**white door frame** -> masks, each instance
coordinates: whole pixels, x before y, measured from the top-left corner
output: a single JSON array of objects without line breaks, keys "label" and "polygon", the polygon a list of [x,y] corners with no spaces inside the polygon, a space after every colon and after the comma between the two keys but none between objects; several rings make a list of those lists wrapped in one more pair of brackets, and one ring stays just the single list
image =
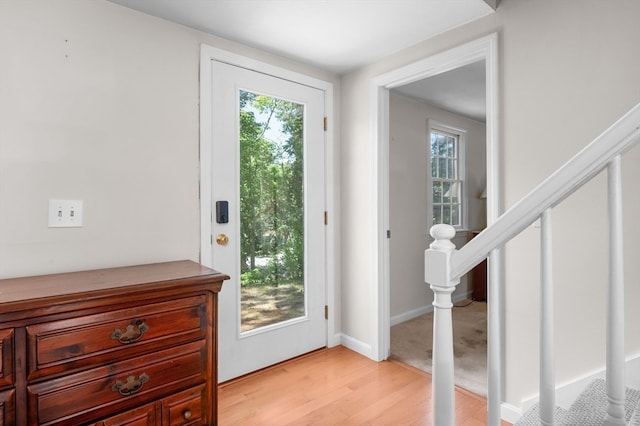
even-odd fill
[{"label": "white door frame", "polygon": [[[371,80],[372,118],[372,135],[376,150],[373,156],[372,197],[375,208],[373,212],[373,243],[372,252],[373,266],[372,275],[374,284],[372,292],[373,317],[372,322],[372,355],[379,361],[386,359],[390,353],[390,287],[389,242],[387,236],[389,225],[389,89],[427,78],[484,59],[486,66],[486,91],[487,213],[487,224],[493,223],[500,213],[499,187],[498,102],[498,37],[497,32],[484,37],[380,75]],[[503,329],[496,334],[491,332],[488,344],[490,349],[489,372],[498,371],[502,368],[500,361],[503,351]],[[499,326],[503,303],[498,296],[499,292],[493,291],[494,298],[489,305],[489,322]],[[501,272],[502,266],[498,264],[500,256],[495,256],[491,263],[492,271],[489,277],[489,288],[499,288],[501,280]],[[492,385],[497,387],[498,396],[497,401],[501,400],[500,384],[492,383],[491,374],[489,379]]]},{"label": "white door frame", "polygon": [[336,268],[334,256],[336,244],[335,233],[337,216],[334,205],[334,186],[333,91],[333,83],[318,79],[221,49],[202,44],[200,58],[200,239],[200,263],[212,268],[213,241],[212,226],[214,210],[212,195],[212,161],[213,145],[212,122],[212,83],[213,73],[211,64],[213,60],[222,62],[298,83],[322,90],[325,94],[325,103],[324,108],[328,123],[325,135],[325,207],[331,219],[326,226],[326,295],[326,302],[330,314],[327,326],[327,346],[331,347],[339,344],[338,316],[336,312],[335,301],[335,274]]}]

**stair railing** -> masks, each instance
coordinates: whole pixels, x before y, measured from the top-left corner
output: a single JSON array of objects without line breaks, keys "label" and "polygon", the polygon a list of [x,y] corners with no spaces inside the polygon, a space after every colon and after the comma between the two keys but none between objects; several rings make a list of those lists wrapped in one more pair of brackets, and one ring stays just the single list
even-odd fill
[{"label": "stair railing", "polygon": [[[551,210],[606,168],[609,176],[609,255],[610,259],[607,340],[607,394],[609,403],[605,425],[624,425],[624,297],[622,237],[621,156],[640,141],[640,102],[609,128],[507,211],[458,251],[450,240],[456,235],[454,228],[448,225],[434,225],[429,232],[435,240],[425,252],[425,280],[434,292],[433,357],[433,423],[438,426],[451,426],[455,424],[453,341],[451,309],[451,296],[462,276],[537,220],[541,220],[541,289],[540,372],[540,420],[543,425],[552,425],[555,406],[555,381],[553,337],[553,295],[551,239]],[[491,355],[491,348],[498,346],[489,341],[489,374],[488,425],[498,426],[500,422],[500,392],[492,391],[491,386],[501,383],[500,365],[491,365],[491,359],[500,359]],[[489,291],[489,340],[500,338],[499,323],[490,318],[500,318],[498,305],[492,303],[492,295]]]}]

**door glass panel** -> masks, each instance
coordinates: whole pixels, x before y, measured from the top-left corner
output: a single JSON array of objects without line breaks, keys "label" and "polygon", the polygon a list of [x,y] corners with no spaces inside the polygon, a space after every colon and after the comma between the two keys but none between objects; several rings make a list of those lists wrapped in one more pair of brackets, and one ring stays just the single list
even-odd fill
[{"label": "door glass panel", "polygon": [[304,171],[303,162],[304,106],[290,101],[240,90],[240,164],[241,302],[241,331],[244,332],[305,316],[304,255]]}]

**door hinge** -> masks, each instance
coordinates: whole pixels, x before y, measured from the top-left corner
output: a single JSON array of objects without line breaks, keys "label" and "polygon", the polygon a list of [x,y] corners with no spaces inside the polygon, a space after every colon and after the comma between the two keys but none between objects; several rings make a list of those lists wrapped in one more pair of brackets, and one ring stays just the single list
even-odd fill
[{"label": "door hinge", "polygon": [[324,211],[324,224],[327,225],[328,225],[328,212],[326,211]]},{"label": "door hinge", "polygon": [[324,131],[327,131],[328,129],[328,118],[326,117],[325,116],[323,121]]},{"label": "door hinge", "polygon": [[329,318],[329,310],[328,305],[325,305],[324,309],[325,311],[325,319],[328,320]]},{"label": "door hinge", "polygon": [[392,231],[388,230],[387,229],[386,234],[387,239],[390,239],[391,237],[391,232]]}]

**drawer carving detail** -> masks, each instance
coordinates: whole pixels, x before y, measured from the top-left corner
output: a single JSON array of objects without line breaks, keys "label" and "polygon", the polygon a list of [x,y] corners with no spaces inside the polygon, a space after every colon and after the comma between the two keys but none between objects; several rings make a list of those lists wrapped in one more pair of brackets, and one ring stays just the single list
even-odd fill
[{"label": "drawer carving detail", "polygon": [[13,346],[14,332],[12,328],[7,330],[0,330],[0,386],[10,385],[13,384]]},{"label": "drawer carving detail", "polygon": [[143,373],[136,379],[134,375],[128,376],[125,382],[117,379],[111,388],[112,391],[117,392],[121,395],[126,396],[132,395],[142,390],[144,384],[149,380],[149,376]]},{"label": "drawer carving detail", "polygon": [[122,344],[128,344],[136,342],[142,339],[145,332],[149,330],[149,328],[143,320],[136,320],[131,324],[127,325],[124,332],[120,329],[116,329],[111,333],[110,337],[112,340],[116,340]]}]

